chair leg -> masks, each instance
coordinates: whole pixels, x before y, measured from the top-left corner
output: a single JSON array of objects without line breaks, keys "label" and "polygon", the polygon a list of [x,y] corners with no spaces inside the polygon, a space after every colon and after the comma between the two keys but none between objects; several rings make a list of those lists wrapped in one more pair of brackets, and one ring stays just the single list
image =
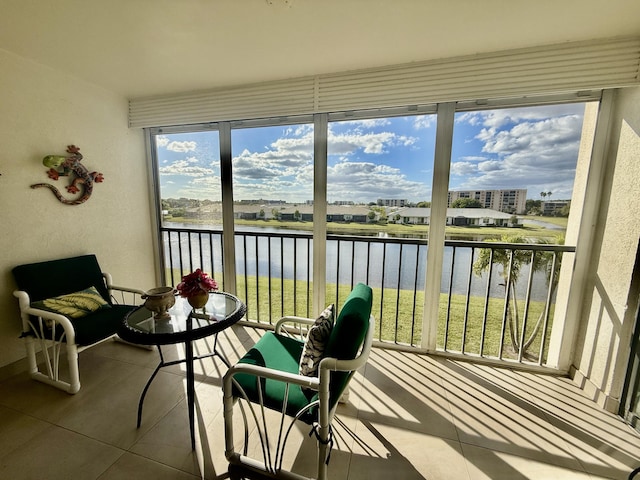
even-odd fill
[{"label": "chair leg", "polygon": [[231,388],[231,381],[225,380],[223,392],[223,414],[225,438],[225,455],[228,460],[231,460],[235,453],[233,433],[233,415],[234,401]]},{"label": "chair leg", "polygon": [[25,340],[25,344],[27,353],[29,372],[32,376],[33,375],[39,372],[36,358],[35,343],[35,339],[31,336],[26,336],[24,340]]},{"label": "chair leg", "polygon": [[70,378],[70,383],[68,389],[68,393],[73,394],[77,393],[80,389],[80,383],[78,361],[78,350],[76,345],[67,345],[67,356]]},{"label": "chair leg", "polygon": [[39,369],[36,353],[36,338],[29,336],[25,338],[29,371],[31,378],[59,389],[71,394],[75,394],[79,391],[80,387],[78,364],[78,349],[76,345],[66,345],[67,351],[67,357],[69,365],[70,384],[59,379],[59,363],[61,350],[65,345],[58,341],[52,342],[39,337],[38,339],[43,357],[46,370],[44,373]]}]

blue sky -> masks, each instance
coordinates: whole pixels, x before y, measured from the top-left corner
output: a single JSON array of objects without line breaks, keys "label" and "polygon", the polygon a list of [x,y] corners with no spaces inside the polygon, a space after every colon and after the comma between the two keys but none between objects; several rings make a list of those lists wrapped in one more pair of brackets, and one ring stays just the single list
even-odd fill
[{"label": "blue sky", "polygon": [[[449,190],[527,188],[529,198],[540,199],[540,192],[553,192],[552,199],[567,199],[571,197],[584,111],[584,104],[572,104],[461,113],[456,114]],[[330,202],[343,200],[367,203],[382,198],[401,198],[414,202],[431,199],[431,189],[436,121],[435,114],[330,123],[328,141],[328,182],[327,195]],[[313,198],[313,125],[303,125],[232,129],[232,150],[235,199],[273,199],[302,202]],[[220,200],[219,136],[216,131],[160,135],[156,137],[159,161],[162,198],[181,197]]]}]

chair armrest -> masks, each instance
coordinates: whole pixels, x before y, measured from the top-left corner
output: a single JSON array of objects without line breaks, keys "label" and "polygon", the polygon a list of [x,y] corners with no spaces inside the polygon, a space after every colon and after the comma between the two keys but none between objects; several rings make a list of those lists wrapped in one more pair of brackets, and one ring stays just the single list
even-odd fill
[{"label": "chair armrest", "polygon": [[227,372],[224,377],[225,388],[227,388],[226,384],[231,382],[233,378],[236,374],[250,374],[256,376],[294,384],[318,390],[320,383],[319,378],[290,373],[256,365],[246,364],[242,362],[231,367]]},{"label": "chair armrest", "polygon": [[114,285],[109,286],[110,290],[114,290],[142,295],[145,294],[145,291],[139,289],[124,287],[116,286]]},{"label": "chair armrest", "polygon": [[295,316],[286,316],[281,318],[276,322],[275,327],[275,333],[280,333],[281,329],[288,324],[291,325],[296,325],[299,330],[302,325],[307,326],[314,325],[315,319],[308,318]]},{"label": "chair armrest", "polygon": [[136,303],[136,295],[142,296],[145,292],[143,290],[127,287],[116,286],[112,282],[112,277],[108,272],[103,272],[102,274],[104,278],[107,289],[112,299],[117,301],[113,296],[112,292],[115,291],[121,292],[120,296],[123,303],[125,303],[125,293],[129,293],[133,295],[133,303]]},{"label": "chair armrest", "polygon": [[[75,331],[72,323],[66,316],[45,310],[34,308],[30,306],[30,299],[28,293],[24,291],[17,290],[12,293],[18,299],[23,325],[23,330],[25,334],[32,328],[38,327],[28,318],[31,316],[39,317],[46,322],[52,322],[61,325],[64,330],[69,344],[75,343]],[[42,332],[35,332],[42,336]]]}]

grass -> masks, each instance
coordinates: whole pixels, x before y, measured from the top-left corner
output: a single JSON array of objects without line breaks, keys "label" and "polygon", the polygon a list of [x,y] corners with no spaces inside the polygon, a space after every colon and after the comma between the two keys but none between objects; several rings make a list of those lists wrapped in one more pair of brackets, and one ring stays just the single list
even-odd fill
[{"label": "grass", "polygon": [[[518,358],[511,345],[507,329],[502,341],[504,299],[491,297],[488,304],[485,327],[483,333],[483,321],[485,314],[485,297],[476,296],[470,297],[468,307],[465,295],[453,295],[441,294],[439,303],[437,347],[443,350],[495,357]],[[293,315],[313,317],[312,285],[307,286],[306,281],[272,279],[271,284],[267,277],[246,276],[238,275],[237,280],[237,294],[247,305],[247,318],[262,324],[272,324],[283,315]],[[424,292],[419,291],[373,288],[373,302],[372,313],[376,320],[375,339],[385,342],[419,346],[422,338],[422,322],[424,303]],[[351,285],[327,284],[325,294],[325,304],[333,303],[341,306],[351,290]],[[544,309],[544,302],[532,302],[529,306],[527,325],[527,334],[531,333],[537,319]],[[540,351],[541,333],[527,351],[536,361]],[[518,303],[520,319],[524,317],[524,300]],[[174,272],[175,278],[179,278],[179,272]],[[546,352],[549,339],[544,343]],[[220,285],[221,290],[225,290],[224,284]],[[219,278],[221,273],[214,275]]]},{"label": "grass", "polygon": [[523,222],[525,222],[528,220],[539,221],[555,225],[566,229],[568,224],[568,217],[552,217],[534,216],[529,215],[525,216],[522,216]]}]

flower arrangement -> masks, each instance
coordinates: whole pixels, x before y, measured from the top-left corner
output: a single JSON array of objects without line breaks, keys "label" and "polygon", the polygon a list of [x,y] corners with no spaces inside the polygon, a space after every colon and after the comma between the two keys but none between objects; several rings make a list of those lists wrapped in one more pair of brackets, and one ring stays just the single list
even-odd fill
[{"label": "flower arrangement", "polygon": [[217,282],[206,273],[198,268],[193,272],[183,277],[181,282],[176,287],[179,293],[182,297],[189,298],[201,294],[217,290],[218,288]]}]

